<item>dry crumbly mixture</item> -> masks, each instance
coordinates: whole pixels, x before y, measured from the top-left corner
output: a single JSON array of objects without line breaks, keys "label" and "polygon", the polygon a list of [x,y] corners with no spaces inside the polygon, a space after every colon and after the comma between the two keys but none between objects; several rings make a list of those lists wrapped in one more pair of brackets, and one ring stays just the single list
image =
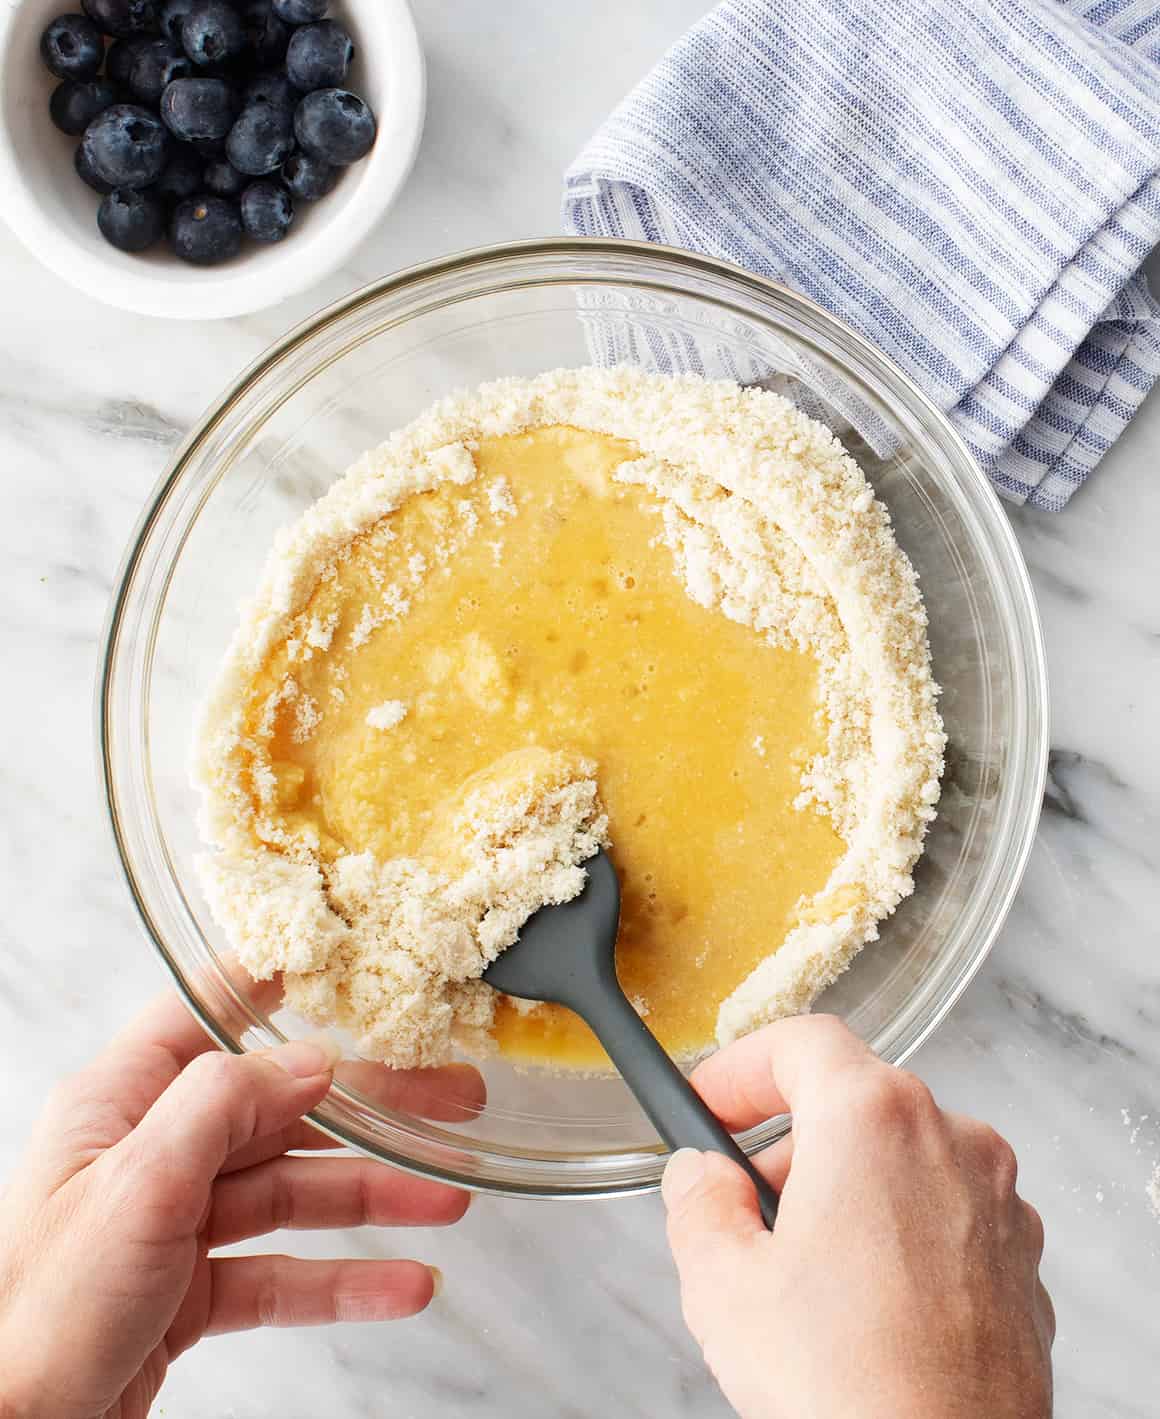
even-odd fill
[{"label": "dry crumbly mixture", "polygon": [[[206,714],[194,772],[204,800],[204,835],[217,848],[200,863],[212,908],[249,972],[262,979],[283,972],[287,1003],[318,1022],[337,1022],[356,1030],[362,1052],[400,1066],[442,1063],[456,1044],[479,1053],[487,1048],[495,996],[476,978],[535,908],[576,895],[584,881],[582,863],[608,835],[597,787],[600,766],[575,755],[523,749],[465,787],[446,836],[436,834],[418,857],[379,861],[370,853],[339,852],[286,813],[288,785],[269,752],[277,716],[290,714],[295,742],[310,741],[327,709],[299,686],[292,666],[329,650],[337,622],[303,617],[315,587],[336,575],[356,538],[389,535],[390,515],[417,493],[476,482],[479,441],[560,424],[629,441],[640,452],[617,467],[616,481],[644,489],[662,510],[662,537],[690,599],[816,660],[826,745],[802,770],[797,808],[827,815],[845,846],[823,889],[802,900],[786,939],[720,1004],[716,1038],[722,1044],[778,1016],[806,1010],[913,888],[911,873],[938,798],[944,740],[930,668],[925,614],[912,568],[893,540],[888,514],[833,436],[777,394],[691,377],[664,377],[620,367],[553,371],[530,380],[503,380],[440,402],[364,457],[276,541],[255,599],[246,607]],[[413,556],[396,580],[384,581],[348,636],[353,648],[407,615],[416,587],[445,570]],[[252,724],[243,712],[248,688],[279,645],[290,667]],[[410,710],[401,700],[384,700],[365,715],[374,733],[396,732]],[[487,514],[497,523],[516,512],[509,487],[497,478],[486,487]],[[468,507],[458,537],[485,535]]]},{"label": "dry crumbly mixture", "polygon": [[422,860],[399,858],[379,863],[371,853],[343,854],[326,870],[306,852],[278,853],[231,834],[222,852],[200,860],[201,876],[214,916],[227,927],[245,967],[259,980],[284,971],[285,1003],[318,1023],[339,1023],[358,1031],[360,1052],[407,1068],[445,1062],[454,1041],[475,1054],[487,1053],[494,993],[478,979],[486,965],[515,940],[520,926],[539,906],[571,900],[584,886],[583,863],[606,841],[607,820],[600,807],[591,762],[559,753],[527,748],[515,752],[467,785]]},{"label": "dry crumbly mixture", "polygon": [[407,707],[404,702],[397,700],[389,700],[373,707],[368,711],[364,721],[371,727],[379,729],[390,729],[396,727],[406,717]]}]

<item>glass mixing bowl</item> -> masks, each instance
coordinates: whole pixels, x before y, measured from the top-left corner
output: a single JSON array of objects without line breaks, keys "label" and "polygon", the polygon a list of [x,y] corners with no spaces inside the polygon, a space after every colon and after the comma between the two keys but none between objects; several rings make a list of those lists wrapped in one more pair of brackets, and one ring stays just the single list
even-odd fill
[{"label": "glass mixing bowl", "polygon": [[[921,575],[950,748],[939,814],[916,874],[916,890],[820,1004],[839,1014],[888,1061],[903,1061],[942,1019],[984,959],[1017,889],[1035,829],[1044,779],[1048,727],[1043,647],[1033,596],[1017,544],[995,494],[945,419],[887,359],[823,310],[785,289],[714,260],[642,243],[563,239],[510,244],[453,256],[395,274],[325,310],[283,338],[224,393],[177,452],[131,542],[110,614],[97,710],[108,807],[125,874],[148,935],[207,1030],[227,1049],[262,1048],[305,1029],[231,964],[195,879],[197,803],[186,770],[195,712],[234,628],[238,602],[253,589],[275,531],[317,498],[357,455],[449,391],[495,378],[613,358],[669,369],[679,367],[784,387],[838,429],[892,514],[897,537]],[[666,1151],[620,1080],[518,1071],[501,1060],[484,1065],[489,1101],[441,1122],[406,1112],[361,1089],[358,1067],[343,1069],[313,1120],[329,1134],[374,1157],[485,1190],[537,1196],[602,1196],[643,1191],[658,1183]],[[749,1132],[743,1146],[759,1149],[785,1129],[783,1119]]]}]

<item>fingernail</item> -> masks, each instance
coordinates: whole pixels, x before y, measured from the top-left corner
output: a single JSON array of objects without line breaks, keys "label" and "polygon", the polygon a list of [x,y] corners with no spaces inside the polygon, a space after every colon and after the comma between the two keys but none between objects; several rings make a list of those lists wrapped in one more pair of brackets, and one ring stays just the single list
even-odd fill
[{"label": "fingernail", "polygon": [[661,1186],[662,1197],[666,1206],[670,1207],[697,1185],[704,1171],[705,1158],[703,1153],[693,1148],[681,1148],[672,1154],[664,1170]]},{"label": "fingernail", "polygon": [[432,1300],[436,1299],[442,1292],[444,1288],[444,1275],[440,1268],[433,1266],[428,1266],[431,1275],[433,1284]]},{"label": "fingernail", "polygon": [[331,1071],[342,1056],[341,1049],[331,1037],[320,1036],[312,1039],[293,1040],[273,1049],[262,1052],[262,1056],[295,1078],[311,1078]]}]

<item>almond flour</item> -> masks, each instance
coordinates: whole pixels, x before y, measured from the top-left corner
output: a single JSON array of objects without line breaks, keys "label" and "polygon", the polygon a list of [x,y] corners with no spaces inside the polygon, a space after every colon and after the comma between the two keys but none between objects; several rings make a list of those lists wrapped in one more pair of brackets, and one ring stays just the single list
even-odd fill
[{"label": "almond flour", "polygon": [[[720,1005],[716,1036],[722,1044],[778,1016],[806,1010],[913,888],[912,871],[938,798],[944,740],[930,668],[925,614],[913,570],[894,540],[887,512],[831,433],[776,394],[692,377],[664,377],[622,367],[554,371],[529,380],[502,380],[439,402],[362,458],[298,522],[278,535],[255,598],[246,608],[206,711],[193,774],[203,797],[203,834],[216,850],[200,861],[210,905],[246,968],[258,979],[283,973],[287,1003],[317,1022],[337,1022],[356,1030],[361,1052],[402,1067],[443,1062],[456,1044],[477,1053],[487,1048],[494,996],[477,978],[534,909],[575,896],[583,884],[583,862],[607,837],[597,789],[599,766],[574,756],[523,749],[465,791],[449,818],[453,831],[412,860],[341,852],[329,862],[306,834],[288,832],[279,813],[281,786],[268,745],[281,705],[292,711],[295,736],[312,734],[324,712],[289,675],[269,698],[256,729],[247,731],[242,710],[247,687],[277,645],[285,642],[290,659],[326,652],[336,626],[301,622],[312,590],[338,568],[351,545],[417,493],[476,479],[473,449],[479,439],[561,423],[632,441],[641,453],[618,467],[616,480],[646,488],[663,510],[662,536],[691,599],[817,660],[826,746],[802,771],[798,809],[828,815],[846,846],[823,891],[800,903],[797,923],[774,952]],[[383,577],[378,601],[363,608],[351,644],[408,614],[408,590],[451,564],[463,538],[486,534],[473,507],[464,502],[464,513],[429,567],[423,557],[402,568],[407,586]],[[509,487],[498,478],[485,491],[493,531],[516,512]],[[367,716],[372,730],[398,724],[407,707],[390,700]],[[488,692],[488,665],[472,667],[480,695]]]},{"label": "almond flour", "polygon": [[407,706],[400,700],[388,700],[372,708],[366,715],[366,724],[371,727],[384,730],[394,728],[403,721],[407,713]]}]

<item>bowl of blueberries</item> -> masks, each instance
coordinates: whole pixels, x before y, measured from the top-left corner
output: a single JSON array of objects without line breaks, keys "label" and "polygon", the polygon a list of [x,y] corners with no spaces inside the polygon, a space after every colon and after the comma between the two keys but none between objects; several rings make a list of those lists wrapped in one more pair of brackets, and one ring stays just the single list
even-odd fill
[{"label": "bowl of blueberries", "polygon": [[7,9],[0,46],[0,168],[7,196],[2,214],[34,254],[62,278],[104,302],[145,314],[192,319],[237,315],[275,304],[337,268],[380,220],[406,178],[419,141],[424,107],[423,61],[407,0],[21,0]]}]

